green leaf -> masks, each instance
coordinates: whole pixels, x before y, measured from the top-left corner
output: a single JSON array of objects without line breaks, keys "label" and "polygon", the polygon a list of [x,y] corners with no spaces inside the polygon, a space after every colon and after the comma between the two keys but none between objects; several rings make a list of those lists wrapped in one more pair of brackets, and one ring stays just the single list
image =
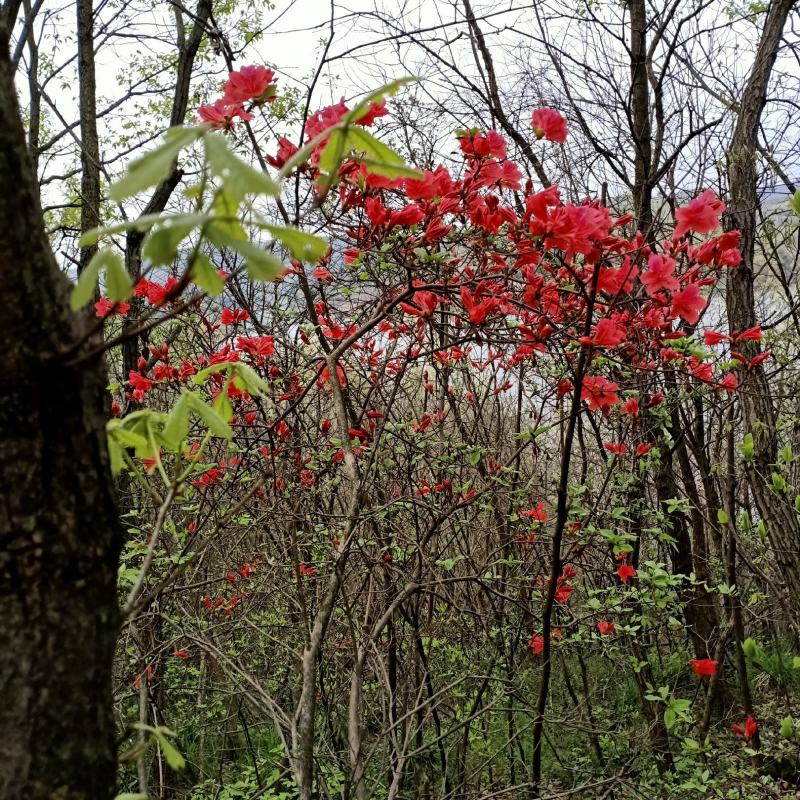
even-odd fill
[{"label": "green leaf", "polygon": [[723,509],[717,509],[717,520],[720,524],[725,525],[729,524],[730,518],[727,512]]},{"label": "green leaf", "polygon": [[260,226],[267,230],[272,236],[280,241],[292,254],[296,259],[313,263],[323,258],[328,249],[328,244],[324,239],[295,228],[270,225],[265,223]]},{"label": "green leaf", "polygon": [[[111,428],[109,422],[109,432],[118,442],[122,446],[135,448],[138,453],[147,453],[151,446],[146,437],[120,426]],[[115,419],[111,422],[118,422]]]},{"label": "green leaf", "polygon": [[319,167],[321,171],[332,175],[338,168],[342,161],[346,152],[347,142],[347,131],[342,128],[336,128],[332,130],[327,143],[320,155],[319,163]]},{"label": "green leaf", "polygon": [[780,735],[784,738],[788,739],[793,737],[795,729],[793,717],[787,716],[782,719],[780,729]]},{"label": "green leaf", "polygon": [[133,284],[130,276],[125,268],[121,258],[113,252],[106,261],[105,268],[105,276],[106,292],[109,298],[114,301],[122,301],[128,298],[133,288]]},{"label": "green leaf", "polygon": [[188,393],[183,392],[170,413],[161,434],[165,444],[170,451],[176,452],[188,434],[189,428],[189,418],[190,402],[188,398]]},{"label": "green leaf", "polygon": [[209,239],[218,247],[229,247],[241,255],[245,261],[248,273],[252,279],[267,281],[272,280],[283,272],[283,263],[272,254],[246,240],[239,239],[232,236],[225,230],[220,227],[215,221],[208,228]]},{"label": "green leaf", "polygon": [[99,279],[101,269],[115,254],[109,250],[99,250],[92,258],[80,274],[76,283],[72,290],[70,298],[70,305],[73,310],[77,310],[93,299]]},{"label": "green leaf", "polygon": [[755,446],[753,434],[748,432],[741,443],[736,445],[737,448],[741,454],[743,461],[748,463],[752,461],[754,457]]},{"label": "green leaf", "polygon": [[259,170],[255,169],[235,155],[229,148],[225,139],[222,135],[208,135],[205,140],[207,159],[213,173],[222,179],[227,190],[240,199],[247,194],[264,194],[276,197],[280,191],[279,186],[269,177]]},{"label": "green leaf", "polygon": [[210,260],[204,253],[197,253],[191,266],[191,277],[192,281],[209,295],[215,297],[222,293],[225,286],[225,282],[220,276]]},{"label": "green leaf", "polygon": [[365,165],[370,173],[374,173],[391,179],[405,177],[417,179],[421,179],[423,175],[420,171],[408,166],[404,164],[392,164],[364,158],[360,159]]},{"label": "green leaf", "polygon": [[136,230],[141,232],[145,232],[158,222],[164,218],[162,214],[150,214],[141,216],[136,219],[93,229],[82,235],[79,241],[79,247],[84,248],[96,244],[102,237],[132,230]]},{"label": "green leaf", "polygon": [[123,455],[123,450],[113,437],[109,436],[107,442],[108,451],[111,464],[111,469],[112,475],[118,475],[124,469],[125,463]]},{"label": "green leaf", "polygon": [[101,270],[105,273],[106,290],[110,300],[121,301],[128,297],[132,289],[132,282],[123,264],[121,257],[115,252],[109,249],[104,249],[98,251],[80,274],[71,294],[70,303],[73,310],[77,310],[93,299],[100,277]]},{"label": "green leaf", "polygon": [[204,423],[212,434],[221,438],[228,439],[232,437],[232,432],[227,422],[212,408],[207,405],[197,393],[190,393],[185,396],[187,396],[191,408]]},{"label": "green leaf", "polygon": [[797,190],[789,200],[789,205],[792,211],[796,216],[800,217],[800,190]]},{"label": "green leaf", "polygon": [[746,657],[750,658],[754,658],[757,654],[758,646],[755,640],[751,638],[746,638],[742,643],[742,649]]},{"label": "green leaf", "polygon": [[209,218],[205,215],[182,215],[178,218],[167,217],[152,230],[145,241],[142,250],[143,258],[150,261],[155,265],[171,264],[177,257],[179,244],[200,224]]},{"label": "green leaf", "polygon": [[[298,167],[306,162],[313,152],[318,147],[327,139],[327,143],[321,154],[320,169],[329,174],[328,186],[322,185],[323,190],[335,182],[335,172],[347,151],[346,146],[347,133],[358,120],[368,111],[370,103],[378,102],[386,96],[395,94],[402,86],[419,80],[413,76],[407,76],[386,84],[368,95],[352,110],[342,117],[337,126],[324,130],[292,156],[281,169],[278,174],[278,179],[282,180]],[[413,177],[419,177],[421,173],[415,172]]]},{"label": "green leaf", "polygon": [[231,402],[226,391],[220,391],[217,395],[213,402],[212,408],[227,425],[233,416],[233,410]]},{"label": "green leaf", "polygon": [[257,396],[269,393],[269,387],[263,379],[257,374],[255,370],[248,365],[242,362],[235,362],[231,365],[237,380],[237,388],[247,392],[252,395]]},{"label": "green leaf", "polygon": [[396,173],[400,169],[400,174],[412,177],[422,177],[421,172],[409,168],[402,157],[363,128],[359,127],[351,127],[347,133],[346,147],[363,154],[363,160],[371,164],[370,170],[383,174],[387,171]]},{"label": "green leaf", "polygon": [[158,728],[154,732],[168,765],[174,770],[182,770],[185,766],[185,759],[181,754]]},{"label": "green leaf", "polygon": [[225,232],[229,236],[234,239],[247,240],[247,235],[239,219],[239,212],[240,200],[224,186],[216,192],[212,204],[212,209],[214,216],[214,227]]},{"label": "green leaf", "polygon": [[371,103],[378,103],[387,96],[393,96],[401,87],[420,80],[415,76],[405,76],[383,85],[368,95],[351,111],[342,120],[348,123],[357,122],[367,112]]},{"label": "green leaf", "polygon": [[205,131],[202,127],[174,127],[165,133],[163,143],[130,164],[126,174],[109,187],[109,194],[112,200],[119,202],[161,182],[169,176],[178,155],[182,150],[204,135]]},{"label": "green leaf", "polygon": [[785,493],[787,486],[785,478],[777,472],[773,472],[771,475],[771,486],[773,490],[777,493]]}]

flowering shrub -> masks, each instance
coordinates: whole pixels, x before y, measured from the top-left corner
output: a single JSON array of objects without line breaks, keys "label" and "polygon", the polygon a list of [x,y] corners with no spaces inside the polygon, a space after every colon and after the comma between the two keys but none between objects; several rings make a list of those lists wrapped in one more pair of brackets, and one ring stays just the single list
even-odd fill
[{"label": "flowering shrub", "polygon": [[[272,713],[300,792],[310,791],[313,762],[296,742],[314,735],[315,674],[317,658],[352,649],[351,703],[357,708],[366,651],[353,632],[373,611],[353,615],[352,604],[372,603],[358,588],[362,576],[386,588],[381,607],[450,615],[449,583],[481,575],[486,597],[518,595],[512,637],[528,641],[526,670],[550,663],[552,647],[564,652],[586,640],[600,649],[659,629],[678,611],[684,576],[668,576],[656,561],[641,562],[632,519],[664,520],[635,494],[642,472],[657,467],[678,398],[727,398],[753,363],[726,347],[761,336],[758,328],[727,334],[699,328],[717,283],[740,258],[736,231],[719,231],[725,204],[709,190],[679,208],[671,234],[652,241],[596,199],[567,200],[556,186],[537,186],[507,155],[507,142],[497,131],[459,131],[460,166],[416,170],[367,129],[391,113],[385,98],[400,86],[388,86],[351,108],[343,100],[309,115],[300,141],[277,136],[272,155],[256,154],[277,172],[271,176],[235,155],[232,135],[278,97],[273,71],[246,66],[230,74],[220,98],[197,109],[202,126],[171,131],[159,149],[139,161],[113,190],[121,201],[158,182],[177,155],[190,149],[205,167],[199,182],[188,190],[192,211],[113,226],[86,238],[92,242],[135,226],[148,230],[144,253],[149,269],[133,286],[112,250],[101,249],[74,289],[75,306],[86,303],[103,274],[106,294],[94,307],[112,343],[133,295],[143,303],[136,324],[160,334],[115,388],[109,434],[114,470],[135,475],[158,500],[154,534],[126,550],[128,607],[146,605],[187,573],[193,615],[170,649],[179,666],[191,664],[197,646],[213,653],[220,625],[274,617],[303,637],[285,643],[313,666],[285,678],[298,688],[282,701],[307,705]],[[531,135],[559,145],[567,135],[566,119],[550,108],[533,112]],[[466,532],[496,512],[505,522],[497,550],[469,538]],[[687,702],[666,692],[648,701],[663,706],[668,729],[689,722]],[[155,567],[146,550],[156,547],[169,509],[176,540]],[[718,661],[706,658],[683,661],[683,673],[713,680]],[[384,648],[390,613],[357,634]],[[289,214],[280,186],[291,180],[301,204]],[[351,764],[354,782],[365,781],[360,748]],[[578,471],[569,461],[578,436],[584,457]],[[312,719],[303,731],[288,719]],[[150,674],[138,663],[132,679]],[[559,487],[547,476],[562,470]]]}]

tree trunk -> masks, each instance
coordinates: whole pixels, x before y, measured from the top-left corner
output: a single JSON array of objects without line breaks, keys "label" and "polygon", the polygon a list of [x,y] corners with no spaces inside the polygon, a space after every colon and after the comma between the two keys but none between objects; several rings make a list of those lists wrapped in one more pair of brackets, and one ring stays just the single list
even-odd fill
[{"label": "tree trunk", "polygon": [[[730,330],[740,332],[757,324],[754,297],[754,272],[755,238],[758,206],[756,149],[760,119],[766,100],[769,81],[787,18],[797,0],[775,0],[769,8],[751,73],[741,99],[737,120],[727,158],[730,200],[725,222],[725,228],[741,230],[742,263],[728,272],[726,302]],[[753,434],[755,445],[754,459],[746,472],[758,510],[767,527],[769,537],[791,602],[800,611],[800,526],[793,508],[785,497],[778,496],[770,487],[770,475],[774,468],[778,446],[776,410],[763,368],[759,365],[747,371],[739,393],[746,431]],[[744,340],[737,343],[737,349],[750,360],[760,352],[759,342]]]},{"label": "tree trunk", "polygon": [[[81,140],[81,234],[100,226],[100,160],[96,105],[96,80],[94,51],[93,0],[77,0],[76,6],[77,18],[78,70],[79,94],[79,113]],[[96,245],[83,250],[80,255],[79,272],[85,268],[97,250]]]},{"label": "tree trunk", "polygon": [[85,321],[68,311],[69,284],[56,263],[45,234],[37,188],[18,107],[8,52],[8,32],[0,26],[0,106],[5,110],[0,132],[0,211],[0,344],[5,360],[0,377],[0,602],[3,617],[0,635],[0,793],[4,800],[105,800],[114,796],[116,764],[111,696],[111,667],[117,628],[116,571],[121,537],[107,456],[104,423],[105,374],[100,357],[67,362],[58,357],[59,350],[82,336]]},{"label": "tree trunk", "polygon": [[633,206],[639,228],[648,238],[652,237],[652,143],[650,117],[650,105],[646,32],[647,28],[647,16],[645,0],[633,0],[630,4],[630,58],[631,80],[630,98],[631,110],[631,131],[634,148],[634,165]]}]

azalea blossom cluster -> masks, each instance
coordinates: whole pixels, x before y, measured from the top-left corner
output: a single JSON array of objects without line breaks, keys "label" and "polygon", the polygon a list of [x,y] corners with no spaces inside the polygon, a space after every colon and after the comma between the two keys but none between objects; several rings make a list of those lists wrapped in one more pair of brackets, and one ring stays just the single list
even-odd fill
[{"label": "azalea blossom cluster", "polygon": [[[312,299],[297,327],[296,359],[282,359],[284,344],[257,326],[246,308],[208,305],[199,315],[210,351],[176,358],[168,345],[152,349],[127,376],[127,400],[143,404],[159,387],[173,391],[191,382],[205,367],[243,362],[256,371],[269,387],[269,412],[221,372],[212,372],[203,383],[212,398],[227,397],[236,434],[260,444],[243,457],[212,464],[189,482],[196,493],[211,494],[245,467],[273,470],[267,492],[310,491],[318,484],[324,453],[333,467],[344,462],[346,450],[356,459],[367,458],[385,433],[384,422],[393,409],[370,405],[346,427],[351,446],[346,447],[328,415],[318,422],[314,447],[294,446],[291,411],[315,392],[324,401],[340,388],[399,380],[419,367],[425,406],[407,420],[402,434],[420,442],[453,418],[446,406],[432,407],[441,370],[448,374],[447,397],[474,405],[478,400],[474,385],[458,379],[464,374],[492,375],[495,396],[524,385],[529,374],[536,372],[536,393],[561,410],[573,399],[599,423],[613,423],[620,436],[603,444],[600,455],[615,462],[647,458],[654,446],[652,429],[643,422],[667,400],[666,373],[684,389],[733,393],[739,385],[731,360],[745,371],[755,365],[734,349],[739,341],[760,339],[760,327],[740,332],[697,331],[717,280],[740,261],[738,232],[719,232],[725,203],[708,190],[679,208],[669,235],[654,243],[634,229],[631,215],[615,216],[598,200],[567,201],[557,186],[537,186],[509,156],[505,138],[497,132],[474,129],[456,133],[463,164],[456,170],[441,165],[412,177],[369,169],[354,153],[336,170],[337,187],[328,200],[347,245],[308,267],[291,259],[282,279],[288,283],[301,278]],[[201,120],[224,132],[251,118],[250,108],[275,100],[274,72],[263,67],[245,67],[229,75],[222,98],[197,110]],[[300,170],[314,183],[329,130],[351,111],[342,100],[309,116],[302,139],[317,144]],[[415,474],[414,497],[442,504],[468,503],[479,494],[473,486],[460,490],[448,476]],[[533,111],[530,137],[558,144],[565,142],[568,123],[556,110],[544,108]],[[156,309],[171,305],[179,285],[173,278],[163,284],[142,279],[134,293]],[[568,607],[577,587],[578,567],[567,562],[556,580],[555,602]],[[622,592],[636,582],[637,570],[623,551],[608,576]],[[517,515],[536,532],[551,520],[546,502],[537,499]],[[369,315],[362,315],[358,303],[335,297],[337,285],[355,294],[366,284],[363,296],[375,299]],[[285,136],[267,162],[281,169],[299,149]],[[372,103],[354,123],[366,127],[390,112],[384,101]],[[341,349],[335,369],[320,357],[319,340]],[[323,567],[304,559],[295,566],[300,579],[311,580]],[[98,316],[126,313],[127,307],[102,299],[96,306]],[[229,600],[203,600],[207,609],[231,611],[245,593]],[[501,473],[502,465],[488,455],[480,461],[487,481]],[[613,619],[593,622],[600,636],[611,637],[617,629]],[[713,676],[717,664],[691,662],[698,676]],[[529,643],[535,655],[544,651],[543,636],[535,634]],[[535,533],[517,534],[521,546],[536,546]],[[582,522],[572,517],[566,531],[578,534]],[[395,558],[388,550],[380,557],[387,566]],[[401,489],[390,488],[386,495],[400,498]],[[730,344],[730,360],[721,352]]]},{"label": "azalea blossom cluster", "polygon": [[245,66],[236,71],[231,71],[224,85],[222,96],[211,103],[202,105],[198,109],[198,116],[202,122],[210,123],[214,129],[229,131],[233,130],[237,118],[245,123],[253,120],[253,115],[245,106],[250,103],[250,108],[275,101],[277,94],[275,72],[263,66]]}]

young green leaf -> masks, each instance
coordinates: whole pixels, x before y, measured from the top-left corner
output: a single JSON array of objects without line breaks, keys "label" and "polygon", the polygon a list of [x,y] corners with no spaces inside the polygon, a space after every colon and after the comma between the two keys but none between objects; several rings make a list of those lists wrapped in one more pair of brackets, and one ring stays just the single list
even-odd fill
[{"label": "young green leaf", "polygon": [[246,240],[233,237],[215,221],[208,226],[208,238],[218,247],[229,247],[238,253],[244,258],[248,273],[252,279],[267,281],[272,280],[283,272],[283,264],[277,257]]},{"label": "young green leaf", "polygon": [[79,309],[93,298],[99,281],[101,272],[105,272],[106,290],[110,300],[121,301],[128,297],[132,289],[132,283],[120,256],[109,248],[98,251],[78,277],[78,281],[73,288],[70,299],[70,304],[73,310]]},{"label": "young green leaf", "polygon": [[319,163],[319,167],[321,171],[332,176],[341,164],[347,151],[347,130],[342,128],[335,128],[331,131],[328,141],[320,155]]},{"label": "young green leaf", "polygon": [[109,298],[114,301],[122,301],[128,298],[133,288],[133,284],[130,276],[124,266],[121,258],[114,253],[112,253],[110,258],[107,259],[105,267],[105,274],[106,292]]},{"label": "young green leaf", "polygon": [[237,388],[247,392],[252,395],[258,396],[269,392],[269,387],[261,377],[248,365],[241,362],[236,362],[230,365],[235,375]]},{"label": "young green leaf", "polygon": [[216,270],[209,258],[204,253],[197,253],[191,266],[191,278],[193,282],[211,296],[215,297],[222,293],[225,283]]},{"label": "young green leaf", "polygon": [[188,434],[189,426],[189,418],[190,402],[188,398],[188,393],[183,392],[180,396],[172,410],[169,414],[165,425],[162,431],[161,436],[167,448],[172,452],[176,452]]},{"label": "young green leaf", "polygon": [[80,274],[76,283],[71,292],[70,303],[72,309],[77,310],[90,301],[94,296],[99,279],[101,269],[115,254],[109,250],[99,250],[92,258]]},{"label": "young green leaf", "polygon": [[163,143],[130,164],[126,174],[110,186],[109,193],[112,200],[119,202],[159,183],[168,177],[179,152],[204,135],[205,129],[197,127],[174,127],[165,133]]},{"label": "young green leaf", "polygon": [[796,216],[800,217],[800,190],[797,190],[792,196],[789,201],[790,208]]},{"label": "young green leaf", "polygon": [[296,259],[312,263],[319,261],[327,253],[328,245],[324,239],[292,227],[277,226],[264,223],[261,226],[282,243],[292,254]]},{"label": "young green leaf", "polygon": [[197,226],[207,219],[206,215],[182,215],[178,217],[167,217],[155,227],[151,231],[144,243],[142,250],[142,257],[157,266],[171,263],[177,258],[179,245]]},{"label": "young green leaf", "polygon": [[272,196],[278,196],[280,190],[278,185],[269,177],[262,172],[255,169],[235,155],[229,148],[224,136],[218,135],[208,135],[205,140],[207,160],[213,173],[222,179],[227,190],[240,199],[247,194],[264,194]]},{"label": "young green leaf", "polygon": [[214,409],[207,405],[197,393],[190,393],[186,395],[191,408],[205,424],[213,435],[227,439],[232,437],[232,432],[228,424]]},{"label": "young green leaf", "polygon": [[154,733],[157,739],[160,747],[169,766],[174,770],[182,770],[185,766],[185,759],[181,754],[159,729],[155,729]]},{"label": "young green leaf", "polygon": [[111,225],[95,228],[83,234],[79,241],[79,247],[84,248],[96,244],[102,237],[109,236],[118,233],[133,230],[145,232],[155,224],[163,219],[163,215],[159,214],[147,214],[134,219]]}]

